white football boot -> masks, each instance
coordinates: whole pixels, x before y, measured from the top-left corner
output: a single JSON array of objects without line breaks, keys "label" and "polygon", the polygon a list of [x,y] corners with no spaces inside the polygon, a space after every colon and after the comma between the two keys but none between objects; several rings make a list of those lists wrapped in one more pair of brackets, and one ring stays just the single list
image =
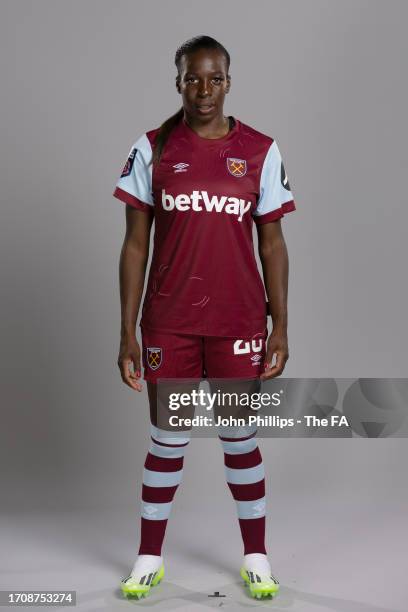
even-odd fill
[{"label": "white football boot", "polygon": [[132,596],[138,598],[145,597],[149,594],[151,587],[160,583],[164,575],[163,557],[154,555],[139,555],[130,574],[125,578],[121,580],[120,586],[125,597]]},{"label": "white football boot", "polygon": [[253,553],[244,556],[244,562],[239,573],[249,588],[249,591],[252,597],[259,599],[270,596],[274,597],[279,590],[279,582],[272,574],[270,565],[266,555],[258,553]]}]

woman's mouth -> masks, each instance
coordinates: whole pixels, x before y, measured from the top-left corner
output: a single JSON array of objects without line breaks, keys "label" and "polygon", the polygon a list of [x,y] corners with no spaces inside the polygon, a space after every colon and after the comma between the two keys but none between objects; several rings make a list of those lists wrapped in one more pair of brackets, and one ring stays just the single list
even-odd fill
[{"label": "woman's mouth", "polygon": [[204,104],[200,105],[196,105],[196,107],[199,113],[202,114],[208,114],[214,108],[214,104]]}]

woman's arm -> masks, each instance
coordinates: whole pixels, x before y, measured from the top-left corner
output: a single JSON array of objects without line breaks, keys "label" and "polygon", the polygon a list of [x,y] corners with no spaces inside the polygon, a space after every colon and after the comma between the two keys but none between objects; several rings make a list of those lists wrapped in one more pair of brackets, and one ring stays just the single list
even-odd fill
[{"label": "woman's arm", "polygon": [[[141,377],[140,347],[136,339],[136,323],[143,292],[146,268],[149,254],[150,232],[153,219],[153,215],[136,209],[126,204],[126,232],[120,256],[119,271],[121,310],[121,323],[120,346],[118,364],[122,379],[127,385],[136,390],[141,391],[143,385],[137,380]],[[130,369],[130,363],[133,363],[133,373]]]},{"label": "woman's arm", "polygon": [[[280,220],[274,222],[257,225],[258,237],[258,249],[263,271],[264,282],[273,323],[273,330],[267,341],[265,364],[267,368],[260,378],[266,380],[278,376],[282,373],[289,355],[288,349],[287,326],[287,310],[288,272],[289,266],[287,249],[283,235]],[[276,353],[276,364],[271,368],[272,358]]]}]

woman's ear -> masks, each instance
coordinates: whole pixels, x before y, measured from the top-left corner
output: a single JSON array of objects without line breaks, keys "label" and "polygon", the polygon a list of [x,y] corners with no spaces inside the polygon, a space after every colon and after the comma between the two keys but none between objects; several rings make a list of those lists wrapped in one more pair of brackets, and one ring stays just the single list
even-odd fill
[{"label": "woman's ear", "polygon": [[229,93],[231,85],[231,78],[229,74],[227,77],[227,83],[225,91],[225,93]]},{"label": "woman's ear", "polygon": [[181,94],[180,84],[180,80],[178,76],[177,75],[175,79],[176,83],[176,88],[178,93]]}]

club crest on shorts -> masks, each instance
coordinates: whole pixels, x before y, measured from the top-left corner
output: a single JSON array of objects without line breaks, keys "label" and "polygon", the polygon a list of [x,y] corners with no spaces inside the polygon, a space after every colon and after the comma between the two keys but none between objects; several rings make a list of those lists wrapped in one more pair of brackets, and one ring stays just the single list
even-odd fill
[{"label": "club crest on shorts", "polygon": [[133,165],[135,157],[137,150],[136,148],[133,148],[130,153],[128,158],[124,166],[122,171],[121,178],[125,177],[130,175]]},{"label": "club crest on shorts", "polygon": [[247,171],[247,165],[246,160],[241,159],[237,158],[227,158],[226,162],[227,164],[227,168],[230,173],[231,174],[236,177],[241,177],[245,175]]},{"label": "club crest on shorts", "polygon": [[149,367],[153,370],[157,370],[160,366],[162,363],[162,349],[157,347],[147,347],[146,352],[147,350],[147,363]]}]

